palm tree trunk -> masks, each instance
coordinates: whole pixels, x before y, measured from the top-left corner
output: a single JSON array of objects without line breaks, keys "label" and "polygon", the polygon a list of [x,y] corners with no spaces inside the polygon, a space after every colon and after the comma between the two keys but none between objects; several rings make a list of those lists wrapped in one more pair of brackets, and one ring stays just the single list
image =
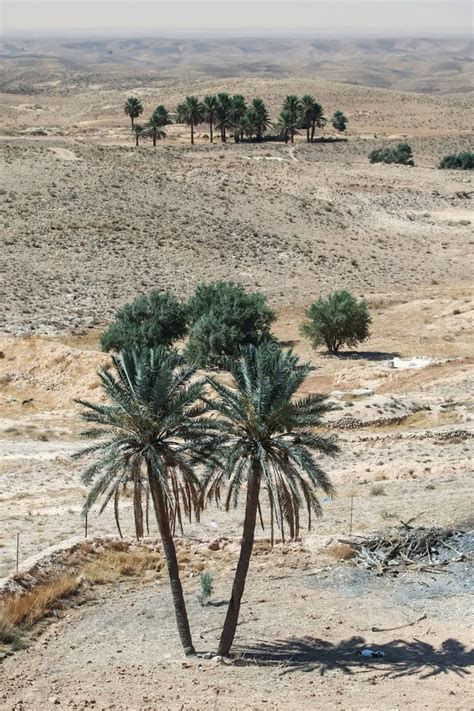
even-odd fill
[{"label": "palm tree trunk", "polygon": [[290,132],[291,136],[291,142],[293,145],[294,141],[294,132],[292,128]]},{"label": "palm tree trunk", "polygon": [[315,122],[312,123],[311,132],[311,142],[315,141],[314,140],[315,130]]},{"label": "palm tree trunk", "polygon": [[309,121],[307,124],[306,131],[307,141],[309,144],[310,140],[310,130]]},{"label": "palm tree trunk", "polygon": [[247,486],[247,497],[241,549],[233,584],[232,592],[218,648],[218,655],[228,656],[233,642],[237,626],[241,602],[253,547],[258,506],[261,475],[259,463],[254,463],[249,476]]},{"label": "palm tree trunk", "polygon": [[131,116],[131,121],[132,131],[134,127],[134,118],[135,117]]},{"label": "palm tree trunk", "polygon": [[153,146],[156,147],[156,130],[154,130],[153,133]]},{"label": "palm tree trunk", "polygon": [[213,122],[211,119],[209,123],[210,133],[210,142],[212,145],[213,141]]},{"label": "palm tree trunk", "polygon": [[139,145],[139,136],[137,132],[135,135],[135,139],[136,147],[140,146]]},{"label": "palm tree trunk", "polygon": [[148,465],[148,477],[151,495],[159,528],[168,569],[173,600],[179,636],[186,656],[196,655],[192,640],[182,587],[179,575],[179,569],[174,542],[173,538],[171,534],[169,516],[166,508],[162,490],[153,472],[152,466]]},{"label": "palm tree trunk", "polygon": [[191,123],[191,144],[194,145],[194,125],[195,124]]}]

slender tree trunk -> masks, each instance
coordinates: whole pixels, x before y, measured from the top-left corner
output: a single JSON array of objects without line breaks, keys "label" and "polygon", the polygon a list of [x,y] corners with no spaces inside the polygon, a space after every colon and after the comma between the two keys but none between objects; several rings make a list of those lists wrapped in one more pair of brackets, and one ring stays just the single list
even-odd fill
[{"label": "slender tree trunk", "polygon": [[139,145],[139,136],[137,132],[135,135],[135,144],[137,148]]},{"label": "slender tree trunk", "polygon": [[292,128],[290,132],[291,136],[291,142],[293,145],[294,141],[294,132]]},{"label": "slender tree trunk", "polygon": [[143,527],[143,517],[142,498],[142,494],[141,483],[137,478],[134,482],[133,502],[134,514],[135,527],[136,537],[139,541],[144,536]]},{"label": "slender tree trunk", "polygon": [[213,122],[212,119],[209,123],[210,133],[210,142],[212,145],[213,141]]},{"label": "slender tree trunk", "polygon": [[308,122],[306,129],[307,143],[311,142],[310,141],[310,127]]},{"label": "slender tree trunk", "polygon": [[315,141],[314,140],[315,130],[315,124],[313,121],[311,129],[311,142]]},{"label": "slender tree trunk", "polygon": [[241,602],[253,547],[258,506],[261,477],[260,467],[258,463],[254,463],[249,476],[247,486],[247,498],[240,554],[233,584],[232,592],[219,644],[218,655],[228,656],[233,642],[237,626]]},{"label": "slender tree trunk", "polygon": [[153,146],[156,147],[156,131],[153,131]]},{"label": "slender tree trunk", "polygon": [[191,123],[191,144],[194,145],[194,125],[195,124]]},{"label": "slender tree trunk", "polygon": [[192,640],[182,587],[179,575],[179,569],[174,542],[173,538],[171,534],[169,517],[165,504],[163,493],[150,465],[148,465],[148,477],[151,495],[159,528],[168,569],[173,600],[179,636],[186,656],[196,655]]},{"label": "slender tree trunk", "polygon": [[135,117],[131,116],[131,121],[132,131],[134,127],[134,118]]}]

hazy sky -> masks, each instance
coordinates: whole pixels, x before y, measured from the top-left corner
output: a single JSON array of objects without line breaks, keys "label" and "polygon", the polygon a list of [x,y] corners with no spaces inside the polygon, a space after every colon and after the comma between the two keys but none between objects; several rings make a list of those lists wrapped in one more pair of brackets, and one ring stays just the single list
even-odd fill
[{"label": "hazy sky", "polygon": [[337,32],[351,30],[359,32],[394,31],[402,30],[406,33],[416,33],[421,31],[444,32],[455,30],[468,32],[472,27],[472,4],[467,0],[310,0],[306,2],[283,0],[216,0],[212,1],[192,0],[54,0],[0,0],[2,32],[71,30],[76,31],[92,30],[147,31],[151,32],[177,30],[259,30],[276,31],[296,29]]}]

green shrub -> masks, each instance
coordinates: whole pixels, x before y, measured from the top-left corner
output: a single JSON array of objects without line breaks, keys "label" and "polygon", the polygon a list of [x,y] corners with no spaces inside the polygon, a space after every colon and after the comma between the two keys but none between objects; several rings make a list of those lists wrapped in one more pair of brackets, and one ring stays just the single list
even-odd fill
[{"label": "green shrub", "polygon": [[345,131],[347,127],[348,120],[342,111],[336,111],[333,115],[331,120],[333,127],[337,130],[341,132]]},{"label": "green shrub", "polygon": [[205,571],[201,573],[200,580],[200,584],[201,588],[198,594],[198,600],[202,607],[208,604],[214,588],[213,583],[213,575],[209,571]]},{"label": "green shrub", "polygon": [[321,298],[312,304],[305,312],[306,320],[302,325],[301,330],[302,334],[308,338],[314,347],[325,344],[330,353],[337,354],[342,346],[354,347],[359,343],[365,341],[369,336],[369,327],[371,320],[366,300],[358,301],[352,294],[346,291],[338,291],[329,295],[327,299]]},{"label": "green shrub", "polygon": [[270,338],[270,324],[275,320],[275,313],[267,306],[265,295],[255,292],[248,293],[241,285],[230,282],[217,282],[209,284],[200,284],[188,303],[187,309],[190,326],[186,355],[189,360],[201,366],[220,367],[223,356],[237,356],[242,345],[257,345],[261,342]]},{"label": "green shrub", "polygon": [[411,147],[406,143],[400,143],[393,147],[378,148],[373,150],[368,156],[371,163],[376,163],[381,162],[389,164],[393,163],[414,166],[413,155]]},{"label": "green shrub", "polygon": [[114,322],[103,332],[101,339],[101,346],[104,351],[119,350],[135,345],[149,347],[163,346],[168,347],[176,340],[184,336],[186,332],[186,307],[177,300],[171,293],[155,291],[147,295],[141,295],[118,311]]},{"label": "green shrub", "polygon": [[452,154],[444,156],[440,161],[439,168],[444,169],[451,169],[474,170],[474,152],[465,151],[457,154]]}]

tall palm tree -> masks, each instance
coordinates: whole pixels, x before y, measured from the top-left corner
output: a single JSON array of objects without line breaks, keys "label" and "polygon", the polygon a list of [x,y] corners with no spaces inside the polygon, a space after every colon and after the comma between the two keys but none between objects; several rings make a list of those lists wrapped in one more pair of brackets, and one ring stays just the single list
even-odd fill
[{"label": "tall palm tree", "polygon": [[209,124],[210,138],[210,143],[213,143],[213,132],[218,102],[217,96],[213,95],[206,95],[204,98],[203,103],[205,111],[205,120],[207,120]]},{"label": "tall palm tree", "polygon": [[205,115],[205,109],[201,101],[196,96],[192,95],[186,97],[184,102],[177,107],[177,111],[179,119],[191,127],[191,144],[194,145],[194,131],[195,127],[204,121]]},{"label": "tall palm tree", "polygon": [[215,438],[214,454],[209,456],[203,481],[203,489],[209,497],[219,500],[222,487],[227,484],[226,508],[237,504],[240,492],[246,479],[246,504],[240,553],[225,621],[220,640],[218,654],[228,655],[233,642],[253,546],[257,513],[263,491],[269,499],[272,528],[274,515],[282,533],[286,521],[293,539],[299,535],[299,509],[305,504],[308,514],[308,526],[311,521],[311,511],[320,516],[321,510],[316,491],[320,487],[327,495],[334,495],[333,487],[314,456],[316,452],[332,456],[338,449],[333,439],[319,433],[321,418],[329,408],[323,396],[312,394],[294,401],[293,397],[309,373],[309,364],[300,365],[296,356],[273,345],[263,344],[257,347],[246,347],[238,360],[226,360],[226,366],[234,377],[235,388],[229,387],[209,376],[207,382],[218,397],[206,397],[207,410],[213,414],[212,425],[218,434]]},{"label": "tall palm tree", "polygon": [[286,116],[286,122],[288,126],[291,143],[294,143],[294,136],[297,132],[297,128],[299,123],[299,117],[301,109],[301,100],[295,95],[288,95],[284,100],[281,113],[280,118],[284,115]]},{"label": "tall palm tree", "polygon": [[252,100],[250,111],[251,109],[252,122],[254,126],[257,140],[262,140],[263,136],[270,125],[270,118],[265,104],[262,99],[257,97]]},{"label": "tall palm tree", "polygon": [[147,123],[144,128],[144,129],[147,134],[152,136],[153,142],[153,146],[157,147],[156,146],[156,142],[166,137],[166,133],[161,122],[163,117],[158,114],[155,111],[149,118]]},{"label": "tall palm tree", "polygon": [[126,99],[124,106],[124,113],[130,117],[132,129],[133,129],[135,119],[139,117],[143,112],[143,106],[139,98],[133,96]]},{"label": "tall palm tree", "polygon": [[195,653],[189,626],[172,531],[176,520],[181,524],[183,513],[190,518],[193,512],[199,515],[200,499],[200,484],[188,461],[196,440],[206,443],[206,424],[199,418],[204,406],[196,402],[203,394],[203,382],[191,382],[196,369],[185,365],[176,351],[167,351],[162,347],[155,349],[130,350],[112,357],[113,369],[103,368],[99,371],[101,385],[109,404],[100,405],[81,400],[77,401],[83,408],[82,419],[92,426],[82,434],[97,441],[74,456],[95,455],[96,460],[85,469],[81,479],[90,489],[84,507],[86,513],[99,498],[103,499],[101,512],[123,484],[141,472],[147,481],[159,529],[168,569],[179,635],[186,655]]},{"label": "tall palm tree", "polygon": [[222,92],[217,95],[218,103],[216,113],[217,122],[216,124],[220,131],[222,143],[226,143],[227,137],[227,131],[232,125],[232,98],[227,92]]},{"label": "tall palm tree", "polygon": [[235,142],[239,142],[242,138],[242,129],[240,124],[247,111],[247,107],[245,99],[243,95],[232,95],[231,114],[231,120],[232,126],[234,130],[234,138]]}]

